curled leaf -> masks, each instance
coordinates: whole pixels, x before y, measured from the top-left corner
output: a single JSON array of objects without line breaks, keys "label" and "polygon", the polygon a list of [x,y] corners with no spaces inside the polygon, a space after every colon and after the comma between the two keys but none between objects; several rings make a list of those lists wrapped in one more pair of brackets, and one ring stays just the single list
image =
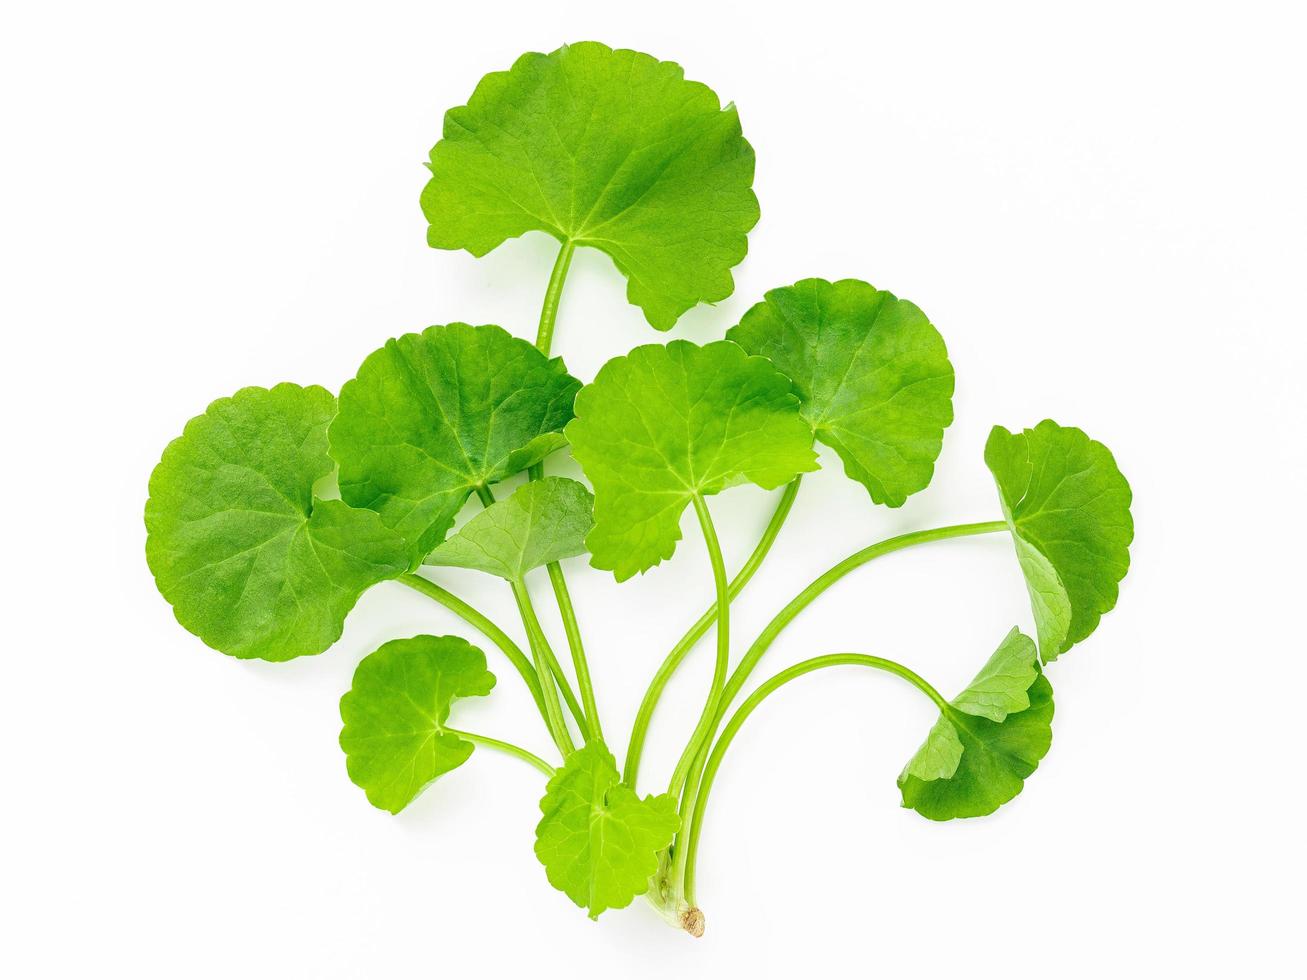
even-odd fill
[{"label": "curled leaf", "polygon": [[572,416],[572,400],[581,383],[568,375],[560,358],[548,359],[530,344],[497,327],[455,323],[392,339],[363,362],[356,377],[342,387],[339,412],[329,429],[331,453],[339,463],[341,497],[354,506],[373,509],[409,542],[411,559],[415,565],[445,537],[457,513],[471,493],[521,471],[564,445],[561,429]]},{"label": "curled leaf", "polygon": [[339,740],[347,759],[349,779],[365,791],[371,804],[397,814],[436,778],[460,766],[473,753],[474,745],[446,728],[451,706],[456,699],[489,694],[496,679],[486,668],[485,654],[459,637],[424,635],[388,642],[362,660],[355,671],[351,688],[340,700],[340,713],[344,724]]},{"label": "curled leaf", "polygon": [[335,398],[323,388],[281,384],[271,389],[247,388],[213,403],[168,446],[152,474],[145,514],[147,560],[161,593],[171,603],[179,623],[214,648],[232,656],[280,661],[324,651],[340,636],[346,616],[366,588],[406,571],[404,543],[370,511],[354,509],[338,500],[315,500],[312,485],[333,469],[327,450],[326,428],[335,410]]},{"label": "curled leaf", "polygon": [[847,475],[865,486],[873,501],[895,507],[929,484],[941,448],[943,431],[952,421],[953,370],[942,338],[919,307],[862,281],[808,279],[789,287],[771,290],[726,335],[753,354],[765,356],[792,380],[803,403],[801,412],[813,428],[817,440],[833,448],[843,460]]},{"label": "curled leaf", "polygon": [[1052,688],[1040,671],[1034,642],[1014,628],[968,687],[946,707],[919,750],[897,778],[904,805],[935,821],[987,815],[1020,793],[1025,779],[1034,772],[1051,744]]},{"label": "curled leaf", "polygon": [[593,498],[588,489],[576,481],[559,477],[546,477],[523,485],[507,498],[496,502],[473,517],[427,557],[426,564],[474,569],[512,581],[520,580],[529,570],[584,553],[584,538],[593,526]]},{"label": "curled leaf", "polygon": [[1129,546],[1133,538],[1130,488],[1107,447],[1078,430],[1045,419],[1034,428],[1015,434],[998,425],[991,431],[984,458],[994,477],[1029,591],[1043,660],[1048,663],[1093,632],[1103,614],[1115,607],[1119,584],[1129,568]]},{"label": "curled leaf", "polygon": [[430,154],[431,177],[420,200],[429,224],[428,241],[435,248],[465,249],[478,257],[531,230],[545,231],[562,241],[605,251],[628,282],[628,296],[656,329],[669,330],[683,313],[698,303],[724,300],[735,288],[730,271],[747,253],[746,235],[760,217],[753,191],[754,153],[742,136],[735,107],[722,105],[709,87],[685,79],[681,67],[631,50],[613,50],[595,41],[567,45],[549,54],[526,53],[508,70],[485,75],[467,103],[446,113],[442,137]]},{"label": "curled leaf", "polygon": [[693,499],[747,481],[770,490],[817,466],[809,427],[799,415],[799,403],[789,380],[762,357],[751,357],[733,342],[721,341],[700,347],[685,341],[673,341],[666,346],[647,345],[609,361],[576,398],[576,417],[565,430],[572,450],[595,489],[595,526],[586,539],[595,567],[612,570],[620,582],[670,557],[680,536],[680,516]]}]

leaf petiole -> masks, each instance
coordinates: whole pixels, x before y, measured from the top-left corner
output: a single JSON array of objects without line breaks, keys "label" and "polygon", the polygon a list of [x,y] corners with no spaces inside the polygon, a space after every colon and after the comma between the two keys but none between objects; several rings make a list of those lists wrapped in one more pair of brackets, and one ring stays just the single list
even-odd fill
[{"label": "leaf petiole", "polygon": [[848,665],[869,667],[889,672],[907,681],[927,695],[943,711],[948,711],[948,703],[936,689],[909,668],[888,659],[863,654],[843,653],[812,658],[780,672],[760,685],[740,706],[727,723],[706,761],[691,812],[684,831],[678,838],[677,864],[681,866],[680,882],[682,897],[691,906],[695,906],[695,872],[698,843],[708,799],[716,774],[733,739],[749,716],[770,694],[794,679],[822,668]]},{"label": "leaf petiole", "polygon": [[[559,609],[577,677],[584,714],[590,737],[602,741],[603,735],[592,681],[577,620],[560,563],[554,562],[547,565],[547,569]],[[569,686],[564,688],[565,695],[571,693]]]},{"label": "leaf petiole", "polygon": [[[624,783],[635,788],[644,744],[650,723],[667,683],[683,661],[716,620],[717,606],[715,601],[682,637],[669,653],[651,681],[639,708],[630,736],[624,770]],[[753,552],[729,584],[728,595],[732,600],[739,594],[761,565],[771,548],[794,503],[802,477],[798,476],[786,485],[770,520]]]},{"label": "leaf petiole", "polygon": [[452,728],[446,727],[443,730],[475,744],[484,746],[508,754],[528,763],[548,777],[552,777],[556,771],[554,767],[538,756],[528,750],[509,742]]},{"label": "leaf petiole", "polygon": [[549,721],[546,711],[538,676],[530,661],[519,647],[505,632],[486,616],[457,596],[430,580],[414,573],[408,573],[398,577],[397,581],[443,605],[485,636],[502,651],[521,676],[547,725]]},{"label": "leaf petiole", "polygon": [[[703,534],[712,566],[716,604],[717,651],[710,692],[701,716],[676,768],[668,792],[674,799],[680,793],[679,813],[684,814],[697,796],[697,781],[690,767],[703,745],[713,734],[729,667],[729,609],[730,603],[729,588],[724,559],[707,505],[702,496],[696,493],[692,500]],[[675,885],[683,879],[683,866],[686,851],[682,829],[673,841],[671,882]]]},{"label": "leaf petiole", "polygon": [[[576,749],[562,713],[558,692],[552,679],[556,678],[565,695],[570,695],[570,688],[550,648],[537,617],[527,588],[522,579],[510,583],[525,627],[535,663],[535,670],[542,679],[542,690],[551,732],[558,748],[565,758]],[[587,731],[584,715],[576,705],[572,709],[580,725],[583,740]],[[575,705],[574,696],[569,703]]]},{"label": "leaf petiole", "polygon": [[1008,526],[1005,520],[991,521],[947,526],[910,532],[886,539],[862,549],[839,562],[816,578],[776,615],[750,647],[728,681],[722,701],[722,714],[742,688],[754,668],[783,629],[816,598],[850,572],[879,557],[920,544],[946,539],[1006,531]]},{"label": "leaf petiole", "polygon": [[569,239],[563,242],[551,274],[541,312],[535,345],[545,356],[549,354],[563,288],[575,248],[575,243]]},{"label": "leaf petiole", "polygon": [[692,500],[702,531],[710,558],[714,583],[717,638],[715,663],[709,696],[697,725],[675,770],[668,789],[669,794],[676,796],[684,787],[689,767],[704,740],[710,738],[729,670],[729,591],[723,555],[706,503],[701,495],[695,494]]},{"label": "leaf petiole", "polygon": [[[602,729],[598,713],[597,704],[579,627],[561,566],[557,561],[547,564],[547,570],[563,624],[577,677],[589,737],[602,740]],[[548,356],[560,305],[562,292],[576,244],[570,239],[563,242],[552,271],[542,306],[535,345],[542,354]],[[528,479],[539,480],[543,474],[543,465],[538,463],[528,468]],[[559,680],[566,697],[572,692],[560,675]]]},{"label": "leaf petiole", "polygon": [[[729,707],[766,651],[787,625],[814,600],[851,571],[876,558],[916,545],[938,540],[989,533],[1007,530],[1007,521],[999,520],[941,527],[911,532],[886,539],[862,549],[833,566],[814,580],[775,616],[750,647],[726,684],[709,732],[715,732],[722,722]],[[692,790],[699,782],[709,758],[708,744],[711,738],[709,733],[696,747],[696,755],[687,763],[685,754],[678,765],[678,772],[684,764],[688,770],[684,776],[687,790],[682,799],[683,817],[687,806],[697,809]],[[684,867],[690,856],[683,847],[673,870],[673,884],[679,883],[684,895]],[[678,845],[686,838],[684,831],[678,838]]]},{"label": "leaf petiole", "polygon": [[[537,619],[524,583],[517,583],[521,585],[521,595],[514,584],[513,589],[534,656],[538,641],[548,672],[539,667],[541,677],[552,677],[561,691],[564,699],[584,738],[589,730],[589,723],[562,668]],[[487,508],[495,503],[495,497],[489,487],[479,486],[475,491],[482,505]],[[527,622],[528,614],[535,624],[535,637],[531,635],[532,625]],[[548,684],[543,692],[548,697],[554,685]],[[546,711],[546,720],[552,731],[553,727]],[[566,731],[565,721],[562,728]]]}]

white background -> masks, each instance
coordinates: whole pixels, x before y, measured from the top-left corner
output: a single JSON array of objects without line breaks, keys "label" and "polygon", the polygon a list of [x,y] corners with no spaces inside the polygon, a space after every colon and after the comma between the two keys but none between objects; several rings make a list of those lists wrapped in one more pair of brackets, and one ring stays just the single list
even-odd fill
[{"label": "white background", "polygon": [[[4,510],[3,847],[0,971],[11,977],[310,978],[553,976],[995,976],[1289,975],[1301,966],[1303,734],[1305,146],[1301,7],[1282,5],[707,4],[42,4],[6,13],[1,33]],[[442,609],[392,584],[367,594],[332,652],[282,665],[234,662],[179,629],[145,569],[141,515],[149,469],[186,419],[237,387],[289,380],[338,387],[386,337],[452,319],[497,323],[531,337],[554,249],[541,234],[509,243],[485,259],[427,249],[417,198],[443,112],[521,53],[588,37],[674,59],[741,109],[763,212],[731,300],[687,314],[673,335],[714,340],[769,288],[809,276],[864,278],[921,304],[945,335],[958,376],[956,412],[932,488],[896,511],[873,507],[827,453],[765,569],[736,607],[737,636],[747,639],[809,578],[856,547],[904,529],[1000,516],[981,448],[991,423],[1020,427],[1050,416],[1107,442],[1134,486],[1137,537],[1118,610],[1050,672],[1058,700],[1054,747],[1022,795],[993,818],[937,825],[899,807],[894,777],[932,722],[929,703],[889,677],[827,672],[792,685],[753,717],[726,761],[707,824],[699,881],[709,932],[696,943],[638,904],[593,923],[549,887],[530,850],[541,780],[521,763],[483,751],[396,818],[371,808],[345,775],[336,705],[359,658],[386,638],[460,628]],[[799,619],[764,661],[764,676],[808,654],[860,649],[909,661],[945,690],[961,686],[1011,625],[1031,622],[1010,544],[995,537],[932,545],[861,568]],[[570,569],[607,727],[619,755],[648,676],[709,596],[708,567],[690,518],[675,561],[621,587],[575,560]],[[582,252],[567,287],[555,346],[582,379],[632,345],[665,339],[646,327],[604,255]],[[703,699],[712,657],[706,643],[677,678],[654,725],[641,789],[659,788]],[[459,714],[466,726],[546,749],[527,699],[494,653],[500,689]],[[731,561],[742,562],[773,503],[761,490],[736,489],[713,501]],[[501,587],[467,573],[456,586],[507,624],[513,612]]]}]

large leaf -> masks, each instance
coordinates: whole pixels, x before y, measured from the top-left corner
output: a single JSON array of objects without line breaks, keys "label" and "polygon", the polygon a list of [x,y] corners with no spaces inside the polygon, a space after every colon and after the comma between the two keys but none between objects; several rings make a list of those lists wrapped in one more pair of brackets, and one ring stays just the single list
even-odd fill
[{"label": "large leaf", "polygon": [[1016,435],[999,425],[992,430],[985,449],[985,460],[996,480],[1004,513],[1011,529],[1032,602],[1042,658],[1048,663],[1093,632],[1103,614],[1115,607],[1119,583],[1128,570],[1133,529],[1130,488],[1108,449],[1079,430],[1047,420]]},{"label": "large leaf", "polygon": [[362,592],[374,584],[403,572],[408,565],[403,542],[370,511],[353,509],[338,500],[314,500],[312,485],[334,468],[327,453],[326,427],[335,410],[335,398],[323,388],[281,384],[271,389],[247,388],[213,403],[168,446],[150,479],[145,518],[148,534],[145,554],[161,594],[173,605],[178,622],[209,645],[235,657],[281,661],[326,650],[340,636],[346,616]]},{"label": "large leaf", "polygon": [[473,752],[474,745],[446,728],[451,705],[458,698],[487,695],[496,683],[482,652],[459,637],[424,635],[388,642],[359,662],[351,688],[339,701],[343,727],[338,740],[346,755],[349,778],[366,792],[368,800],[377,807],[397,814],[436,778],[460,766]]},{"label": "large leaf", "polygon": [[941,446],[943,430],[952,422],[953,371],[941,336],[917,306],[859,280],[828,281],[809,278],[789,287],[769,291],[727,335],[751,353],[765,356],[793,380],[803,402],[802,413],[811,424],[818,440],[837,450],[849,477],[865,485],[873,501],[895,507],[929,484]]},{"label": "large leaf", "polygon": [[921,748],[906,765],[898,780],[904,804],[934,821],[987,815],[1020,793],[1025,779],[1033,773],[1051,745],[1052,688],[1040,671],[1034,642],[1014,628],[968,687],[944,709]]},{"label": "large leaf", "polygon": [[535,853],[545,867],[550,883],[595,918],[608,908],[623,908],[645,891],[659,864],[659,853],[669,846],[679,826],[675,800],[669,795],[640,797],[621,782],[614,758],[601,742],[592,742],[572,754],[550,780],[540,805],[544,816],[537,827]]},{"label": "large leaf", "polygon": [[619,582],[671,556],[680,537],[680,516],[695,496],[713,494],[743,479],[770,490],[817,466],[809,426],[803,421],[790,381],[763,358],[749,356],[736,344],[723,340],[703,347],[675,340],[666,346],[646,345],[608,362],[576,398],[576,417],[565,430],[575,455],[595,489],[595,527],[586,540],[595,567],[613,570]]},{"label": "large leaf", "polygon": [[546,477],[520,486],[508,499],[499,501],[477,514],[428,556],[426,564],[471,568],[517,582],[531,569],[584,553],[584,539],[593,526],[593,497],[583,485],[573,480],[559,477]]},{"label": "large leaf", "polygon": [[657,329],[670,329],[681,314],[698,303],[724,300],[735,288],[730,271],[747,254],[746,234],[760,217],[753,191],[754,153],[741,134],[737,113],[704,85],[685,80],[680,66],[639,53],[587,42],[562,47],[550,54],[526,53],[510,69],[483,77],[467,103],[446,113],[442,138],[431,151],[431,178],[420,199],[429,224],[428,241],[434,248],[465,249],[478,257],[528,230],[541,230],[563,241],[604,250],[628,282],[628,297]]},{"label": "large leaf", "polygon": [[373,509],[408,541],[415,564],[445,537],[459,509],[472,492],[527,468],[564,444],[560,431],[572,416],[572,402],[580,383],[568,374],[560,358],[548,359],[530,344],[497,327],[453,323],[390,340],[363,362],[356,377],[342,387],[339,412],[330,429],[331,452],[340,464],[340,494],[351,505]]}]

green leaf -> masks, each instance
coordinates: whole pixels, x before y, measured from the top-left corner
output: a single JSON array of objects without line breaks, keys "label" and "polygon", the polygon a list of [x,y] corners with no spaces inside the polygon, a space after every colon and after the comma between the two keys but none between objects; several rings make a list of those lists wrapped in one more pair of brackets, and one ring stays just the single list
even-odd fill
[{"label": "green leaf", "polygon": [[1052,688],[1040,671],[1034,642],[1014,628],[970,685],[946,709],[898,778],[904,805],[935,821],[987,815],[1020,793],[1025,779],[1033,773],[1051,745]]},{"label": "green leaf", "polygon": [[802,413],[813,427],[817,440],[835,449],[843,461],[847,475],[865,486],[874,502],[896,507],[929,484],[941,446],[943,431],[952,421],[953,372],[942,337],[917,306],[859,280],[806,279],[788,287],[771,290],[726,335],[751,353],[767,357],[792,380],[803,402]]},{"label": "green leaf", "polygon": [[507,499],[496,502],[472,518],[428,556],[425,564],[475,569],[512,581],[518,581],[531,569],[584,553],[584,538],[593,526],[593,498],[588,489],[576,481],[559,477],[547,477],[521,486]]},{"label": "green leaf", "polygon": [[334,469],[327,453],[326,427],[335,410],[335,398],[323,388],[281,384],[271,389],[247,388],[212,404],[167,447],[151,476],[145,513],[147,561],[161,593],[172,605],[179,623],[212,647],[232,656],[279,661],[322,652],[339,638],[347,614],[367,587],[402,573],[408,567],[403,542],[370,511],[353,509],[338,500],[314,500],[313,484]]},{"label": "green leaf", "polygon": [[799,473],[817,468],[810,429],[799,415],[799,403],[788,380],[764,358],[749,356],[733,342],[720,341],[700,347],[685,341],[673,341],[666,346],[648,345],[609,361],[576,399],[576,417],[565,430],[575,455],[595,489],[595,527],[586,540],[595,567],[612,570],[619,582],[650,568],[674,554],[682,512],[695,497],[715,493],[744,479],[769,490],[786,483]]},{"label": "green leaf", "polygon": [[628,281],[628,298],[657,330],[670,329],[682,313],[701,303],[727,298],[735,288],[730,271],[747,253],[746,235],[760,217],[753,191],[754,153],[742,136],[735,107],[721,105],[711,88],[685,80],[680,66],[629,50],[613,50],[594,41],[564,46],[550,54],[526,53],[510,69],[483,77],[467,103],[446,113],[442,138],[430,152],[431,179],[421,197],[431,247],[486,254],[507,240],[533,230],[605,252]]},{"label": "green leaf", "polygon": [[338,739],[346,755],[348,775],[374,806],[397,814],[436,778],[462,765],[473,752],[474,745],[445,727],[452,703],[458,698],[487,695],[495,684],[495,676],[487,670],[484,653],[457,636],[419,636],[387,642],[359,662],[351,688],[340,700],[340,712],[344,726]]},{"label": "green leaf", "polygon": [[601,742],[592,742],[572,754],[550,780],[540,806],[544,815],[537,827],[536,855],[545,867],[550,883],[596,919],[605,909],[625,907],[637,896],[644,893],[659,864],[659,853],[669,846],[679,826],[675,800],[667,794],[642,798],[621,782],[614,758]]},{"label": "green leaf", "polygon": [[572,415],[572,402],[580,383],[568,374],[560,358],[548,359],[530,344],[497,327],[453,323],[390,340],[363,362],[356,377],[342,387],[339,412],[329,431],[331,452],[340,464],[341,497],[354,506],[370,508],[409,542],[415,565],[443,539],[470,493],[526,469],[566,443],[560,432]]},{"label": "green leaf", "polygon": [[1133,529],[1130,488],[1108,449],[1079,430],[1046,420],[1017,434],[995,425],[985,448],[985,461],[995,477],[1004,513],[1011,529],[1032,602],[1042,658],[1046,664],[1092,633],[1103,614],[1115,607],[1119,583],[1128,570]]}]

